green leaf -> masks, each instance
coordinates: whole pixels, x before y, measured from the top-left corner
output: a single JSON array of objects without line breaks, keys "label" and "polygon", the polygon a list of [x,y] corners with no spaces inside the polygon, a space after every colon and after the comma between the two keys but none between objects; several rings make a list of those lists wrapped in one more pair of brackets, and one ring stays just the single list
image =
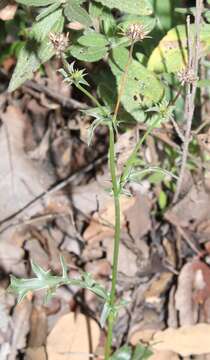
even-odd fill
[{"label": "green leaf", "polygon": [[108,304],[110,303],[105,302],[105,304],[104,304],[102,312],[100,317],[100,321],[99,321],[102,328],[104,327],[107,320],[112,309],[110,305]]},{"label": "green leaf", "polygon": [[48,35],[51,31],[56,23],[57,22],[62,18],[62,10],[60,9],[50,14],[41,20],[37,22],[35,22],[31,30],[30,35],[29,34],[30,39],[34,39],[38,42],[40,42],[44,40]]},{"label": "green leaf", "polygon": [[101,34],[94,31],[90,32],[88,32],[88,33],[78,38],[77,40],[79,44],[88,47],[95,47],[102,48],[109,44],[109,43],[105,36]]},{"label": "green leaf", "polygon": [[135,349],[134,352],[132,359],[133,360],[145,360],[149,358],[150,358],[153,353],[149,348],[144,346],[145,345],[139,344],[138,344]]},{"label": "green leaf", "polygon": [[115,352],[112,356],[110,360],[131,360],[132,356],[132,351],[130,346],[125,345],[125,346],[122,347]]},{"label": "green leaf", "polygon": [[204,87],[210,87],[210,80],[206,79],[207,80],[199,80],[197,83],[197,87],[201,88]]},{"label": "green leaf", "polygon": [[37,7],[46,6],[50,4],[52,4],[56,1],[54,0],[16,0],[16,2],[21,4],[29,6],[33,6]]},{"label": "green leaf", "polygon": [[36,21],[39,21],[50,14],[56,10],[60,7],[60,2],[56,1],[56,2],[48,7],[42,11],[41,12],[36,18]]},{"label": "green leaf", "polygon": [[158,203],[161,210],[164,210],[167,204],[167,197],[165,192],[161,190],[158,198]]},{"label": "green leaf", "polygon": [[[50,59],[54,55],[55,51],[52,44],[50,42],[43,26],[41,26],[43,33],[38,31],[38,34],[34,33],[33,27],[32,30],[33,37],[31,37],[22,49],[21,49],[15,69],[10,82],[8,91],[13,91],[24,83],[28,79],[32,78],[35,71],[39,69],[40,65],[44,63]],[[61,10],[58,10],[56,16],[57,20],[52,27],[49,31],[62,32],[64,24],[64,19]],[[41,43],[37,41],[37,37],[42,39],[45,32],[46,37]],[[45,21],[48,17],[41,21]],[[37,24],[33,25],[36,26]]]},{"label": "green leaf", "polygon": [[66,5],[64,9],[64,13],[68,20],[71,21],[77,21],[87,27],[91,26],[92,25],[92,21],[89,15],[85,9],[80,6],[79,5],[77,1],[73,0],[69,0]]},{"label": "green leaf", "polygon": [[181,2],[180,0],[151,0],[154,10],[157,21],[158,28],[163,32],[167,31],[176,25],[180,23],[183,23],[184,19],[183,19],[182,15],[179,14],[175,12],[175,8],[179,6],[180,6]]},{"label": "green leaf", "polygon": [[80,45],[74,45],[70,47],[70,52],[72,56],[80,60],[84,61],[93,62],[97,61],[101,59],[106,55],[107,51],[108,50],[104,47],[100,48],[96,47],[84,47]]},{"label": "green leaf", "polygon": [[[182,69],[187,63],[187,34],[185,25],[179,25],[168,32],[163,38],[158,45],[154,50],[151,55],[148,62],[148,69],[157,72],[166,72],[173,73],[178,71]],[[210,49],[210,35],[209,37],[210,29],[210,24],[203,24],[201,28],[201,36],[200,34],[201,42],[202,54],[207,54]],[[195,26],[191,24],[190,31],[193,40],[194,38],[195,30]]]},{"label": "green leaf", "polygon": [[[141,122],[145,120],[145,112],[140,110],[146,106],[150,106],[151,104],[159,102],[162,97],[164,93],[164,88],[160,81],[156,77],[153,73],[149,71],[141,64],[137,60],[133,60],[129,67],[128,74],[124,91],[121,102],[125,109],[127,111],[132,114],[132,115],[136,120]],[[112,56],[109,61],[110,66],[112,71],[116,78],[118,89],[119,90],[123,73],[123,70],[128,60],[128,50],[123,47],[119,47],[112,50]]]},{"label": "green leaf", "polygon": [[131,4],[131,0],[95,0],[103,5],[111,9],[118,9],[123,12],[135,14],[139,15],[143,15],[143,16],[147,15],[151,15],[153,11],[152,7],[149,1],[147,0],[133,0]]}]

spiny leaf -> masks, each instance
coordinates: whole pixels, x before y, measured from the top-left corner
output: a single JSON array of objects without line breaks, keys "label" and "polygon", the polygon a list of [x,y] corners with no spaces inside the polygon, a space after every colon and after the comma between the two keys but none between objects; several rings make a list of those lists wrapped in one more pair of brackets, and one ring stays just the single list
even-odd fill
[{"label": "spiny leaf", "polygon": [[131,360],[132,358],[132,351],[130,346],[124,345],[126,346],[124,346],[119,349],[112,355],[111,360]]},{"label": "spiny leaf", "polygon": [[135,14],[140,15],[151,15],[153,11],[152,7],[149,1],[147,0],[133,0],[131,4],[131,0],[95,0],[98,2],[109,8],[114,9],[112,8],[118,9],[123,12]]},{"label": "spiny leaf", "polygon": [[[155,48],[150,57],[148,63],[148,69],[157,72],[176,72],[182,69],[187,63],[187,33],[185,25],[179,25],[169,31],[165,37],[160,41],[159,45]],[[203,55],[207,54],[210,49],[210,38],[209,34],[210,30],[210,24],[203,24],[201,28],[201,32],[200,36],[201,42],[201,48]],[[195,26],[191,24],[190,28],[190,32],[193,40],[194,38],[195,30]]]}]

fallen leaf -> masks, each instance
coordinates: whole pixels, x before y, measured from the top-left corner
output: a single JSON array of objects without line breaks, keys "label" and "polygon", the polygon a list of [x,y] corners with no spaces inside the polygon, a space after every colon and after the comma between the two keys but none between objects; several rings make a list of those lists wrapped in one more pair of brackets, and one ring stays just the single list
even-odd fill
[{"label": "fallen leaf", "polygon": [[16,4],[12,1],[10,1],[7,5],[0,10],[0,19],[4,21],[12,20],[14,17],[17,10],[17,4]]},{"label": "fallen leaf", "polygon": [[201,183],[196,186],[194,185],[185,197],[177,204],[165,214],[165,218],[174,224],[182,227],[189,228],[193,230],[197,225],[208,218],[210,213],[210,196],[205,190]]},{"label": "fallen leaf", "polygon": [[169,328],[163,331],[160,331],[155,334],[151,343],[152,348],[156,350],[173,351],[183,356],[198,355],[206,354],[210,353],[210,343],[209,339],[210,329],[210,324],[198,324],[196,325],[186,326],[175,329]]},{"label": "fallen leaf", "polygon": [[38,163],[32,162],[27,156],[24,150],[24,131],[27,118],[18,107],[12,106],[8,106],[6,112],[1,114],[1,117],[3,124],[0,130],[0,153],[5,155],[1,158],[0,171],[0,189],[1,193],[0,206],[0,221],[7,218],[18,211],[31,201],[37,196],[43,193],[54,181],[54,177],[42,166]]},{"label": "fallen leaf", "polygon": [[45,348],[43,347],[37,347],[35,348],[27,348],[26,353],[26,360],[47,360],[46,351],[45,353]]},{"label": "fallen leaf", "polygon": [[28,299],[24,299],[20,304],[15,307],[14,312],[12,319],[12,323],[13,331],[11,345],[11,351],[8,360],[15,360],[18,350],[23,349],[26,345],[26,337],[28,333],[30,328],[29,323],[31,312],[32,307],[31,303]]},{"label": "fallen leaf", "polygon": [[205,321],[209,322],[209,310],[208,310],[210,295],[210,268],[204,263],[200,261],[196,260],[191,262],[184,265],[179,275],[178,281],[178,285],[177,290],[175,296],[175,300],[176,308],[179,312],[179,321],[181,325],[190,325],[194,324],[198,321],[199,313],[204,313]]},{"label": "fallen leaf", "polygon": [[148,359],[151,360],[178,360],[180,359],[178,355],[175,353],[171,351],[154,351],[152,356]]},{"label": "fallen leaf", "polygon": [[[91,351],[94,353],[99,342],[100,331],[99,327],[96,322],[92,319],[88,318],[82,314],[75,315],[74,313],[70,313],[60,318],[53,329],[49,335],[47,339],[47,352],[49,360],[65,360],[68,356],[68,360],[89,360],[89,355]],[[91,335],[92,347],[92,351],[90,348],[90,342],[89,335]],[[89,321],[90,334],[89,334],[88,329],[88,323]]]}]

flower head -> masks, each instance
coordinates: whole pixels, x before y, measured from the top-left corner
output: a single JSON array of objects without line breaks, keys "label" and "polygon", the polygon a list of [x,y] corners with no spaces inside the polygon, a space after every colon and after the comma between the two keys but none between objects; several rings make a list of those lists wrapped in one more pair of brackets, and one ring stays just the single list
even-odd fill
[{"label": "flower head", "polygon": [[69,45],[69,33],[66,34],[62,33],[56,33],[50,32],[49,37],[50,41],[52,44],[54,48],[56,55],[56,56],[60,58],[65,51],[66,49]]},{"label": "flower head", "polygon": [[135,23],[137,24],[131,24],[124,32],[124,33],[128,38],[134,42],[141,41],[142,41],[146,38],[150,38],[151,37],[146,35],[148,35],[150,31],[145,26],[145,25]]},{"label": "flower head", "polygon": [[192,84],[196,82],[198,79],[198,78],[195,73],[194,70],[189,68],[190,67],[185,67],[177,73],[177,76],[182,85],[188,84]]},{"label": "flower head", "polygon": [[79,84],[89,85],[87,81],[83,78],[86,76],[85,69],[77,70],[79,69],[74,69],[74,65],[75,61],[70,64],[64,59],[63,58],[64,68],[59,69],[59,71],[64,78],[64,82],[66,82],[70,84],[75,84],[76,86]]},{"label": "flower head", "polygon": [[164,99],[163,101],[158,104],[157,104],[153,107],[147,110],[148,111],[154,112],[158,114],[162,122],[163,121],[170,121],[174,119],[174,108],[176,108],[172,105],[170,105],[168,101]]}]

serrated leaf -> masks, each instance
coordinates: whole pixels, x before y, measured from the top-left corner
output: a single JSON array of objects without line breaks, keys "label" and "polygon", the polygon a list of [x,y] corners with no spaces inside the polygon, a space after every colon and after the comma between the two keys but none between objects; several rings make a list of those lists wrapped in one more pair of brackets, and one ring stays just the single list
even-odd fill
[{"label": "serrated leaf", "polygon": [[[45,63],[47,61],[54,55],[55,51],[47,36],[41,43],[37,42],[36,38],[34,39],[30,39],[26,44],[21,50],[19,54],[18,60],[10,82],[8,91],[10,92],[13,91],[24,83],[27,79],[31,79],[33,77],[33,73],[39,68],[41,64]],[[62,31],[64,24],[64,17],[63,19],[60,9],[59,11],[59,18],[51,29],[51,31],[60,32]]]},{"label": "serrated leaf", "polygon": [[[148,69],[157,72],[166,72],[173,73],[178,71],[182,69],[187,63],[187,34],[185,25],[179,25],[168,32],[164,38],[160,41],[159,45],[155,48],[150,57],[148,63]],[[207,54],[210,49],[210,35],[209,37],[210,29],[210,24],[203,24],[201,28],[200,38],[201,40],[201,46],[202,54]],[[190,32],[193,40],[194,38],[195,30],[195,26],[191,24],[190,28]]]},{"label": "serrated leaf", "polygon": [[106,38],[103,34],[98,33],[94,31],[90,32],[88,32],[88,33],[78,38],[77,41],[79,44],[88,47],[95,47],[102,48],[109,44],[108,40]]},{"label": "serrated leaf", "polygon": [[118,9],[123,12],[128,13],[129,13],[146,16],[144,15],[151,15],[153,11],[151,4],[148,0],[133,0],[131,4],[131,0],[96,0],[96,2],[98,2],[107,7],[111,9]]},{"label": "serrated leaf", "polygon": [[[126,111],[128,111],[136,120],[141,122],[145,120],[145,112],[140,110],[145,105],[149,106],[153,103],[159,102],[162,97],[164,93],[164,88],[160,81],[156,77],[153,73],[149,71],[141,64],[133,59],[129,67],[128,74],[124,91],[121,101]],[[112,56],[109,61],[109,64],[114,75],[115,75],[117,84],[119,89],[121,82],[123,71],[128,60],[128,50],[122,46],[112,50]]]},{"label": "serrated leaf", "polygon": [[80,45],[73,45],[72,47],[71,45],[70,51],[71,55],[76,58],[83,61],[93,62],[97,61],[101,59],[106,55],[107,51],[108,50],[104,47],[100,48],[96,47],[84,47]]},{"label": "serrated leaf", "polygon": [[50,4],[52,4],[56,1],[54,0],[16,0],[16,2],[27,6],[35,6],[37,7],[46,6]]},{"label": "serrated leaf", "polygon": [[50,271],[46,271],[37,264],[35,262],[31,261],[31,264],[32,270],[37,277],[37,278],[41,279],[45,279],[49,277],[50,275]]},{"label": "serrated leaf", "polygon": [[86,10],[79,5],[77,1],[73,0],[69,0],[66,5],[64,9],[64,13],[66,17],[67,17],[69,21],[76,21],[82,24],[87,27],[91,26],[92,25],[92,21],[89,15]]},{"label": "serrated leaf", "polygon": [[132,356],[132,351],[130,346],[124,345],[126,346],[124,346],[119,349],[112,355],[111,360],[131,360]]}]

